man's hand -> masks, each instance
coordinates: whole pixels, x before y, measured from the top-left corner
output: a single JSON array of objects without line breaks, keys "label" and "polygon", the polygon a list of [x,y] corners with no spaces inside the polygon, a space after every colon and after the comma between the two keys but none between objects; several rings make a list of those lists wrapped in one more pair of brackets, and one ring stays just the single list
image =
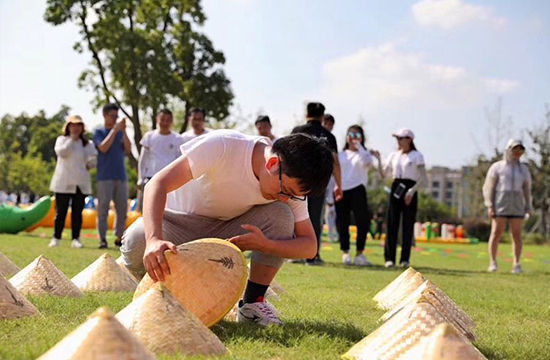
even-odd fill
[{"label": "man's hand", "polygon": [[176,254],[177,250],[176,245],[168,241],[156,238],[148,240],[146,247],[143,260],[145,268],[154,282],[160,281],[164,281],[166,275],[170,274],[170,270],[165,257],[164,252],[169,250]]},{"label": "man's hand", "polygon": [[258,227],[248,224],[244,224],[240,226],[246,230],[250,231],[249,233],[232,237],[228,240],[238,247],[242,251],[249,250],[253,250],[265,252],[268,249],[269,241],[263,233]]},{"label": "man's hand", "polygon": [[488,215],[490,219],[495,218],[495,213],[493,207],[489,207],[488,210]]},{"label": "man's hand", "polygon": [[412,203],[412,199],[414,195],[415,194],[407,192],[405,196],[404,201],[406,206],[410,205],[411,201]]},{"label": "man's hand", "polygon": [[342,200],[343,196],[343,192],[341,188],[340,188],[337,184],[334,189],[334,197],[336,202]]},{"label": "man's hand", "polygon": [[114,128],[116,132],[123,131],[125,131],[126,125],[126,118],[123,118],[123,119],[115,124]]}]

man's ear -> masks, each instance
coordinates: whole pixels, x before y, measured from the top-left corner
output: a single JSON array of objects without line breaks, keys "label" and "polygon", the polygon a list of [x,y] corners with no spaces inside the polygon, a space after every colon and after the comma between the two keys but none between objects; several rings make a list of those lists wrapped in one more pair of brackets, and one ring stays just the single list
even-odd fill
[{"label": "man's ear", "polygon": [[265,166],[267,171],[271,173],[273,173],[276,171],[278,171],[280,165],[279,163],[279,159],[276,155],[272,155],[267,161]]}]

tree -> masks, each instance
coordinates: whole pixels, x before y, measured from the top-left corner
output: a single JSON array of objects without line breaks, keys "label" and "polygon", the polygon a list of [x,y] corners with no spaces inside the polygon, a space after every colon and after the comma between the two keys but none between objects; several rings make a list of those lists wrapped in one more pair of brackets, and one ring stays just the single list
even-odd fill
[{"label": "tree", "polygon": [[[186,113],[192,105],[206,108],[208,118],[222,121],[227,117],[233,97],[229,81],[221,66],[226,62],[223,53],[215,49],[211,41],[203,34],[197,31],[206,19],[199,0],[48,0],[44,19],[55,26],[69,21],[79,26],[81,38],[73,47],[81,54],[87,48],[92,58],[89,68],[83,71],[79,79],[79,86],[89,88],[95,93],[94,106],[98,107],[109,101],[117,103],[123,112],[132,122],[134,129],[134,141],[139,151],[142,134],[141,127],[143,117],[148,116],[152,121],[152,128],[157,127],[154,118],[157,111],[175,98],[182,101]],[[183,130],[188,126],[184,120]]]},{"label": "tree", "polygon": [[40,157],[34,157],[30,155],[22,157],[20,153],[12,154],[10,169],[8,176],[8,187],[9,191],[24,192],[33,192],[36,194],[47,194],[49,191],[49,185],[53,172],[53,163],[44,162]]}]

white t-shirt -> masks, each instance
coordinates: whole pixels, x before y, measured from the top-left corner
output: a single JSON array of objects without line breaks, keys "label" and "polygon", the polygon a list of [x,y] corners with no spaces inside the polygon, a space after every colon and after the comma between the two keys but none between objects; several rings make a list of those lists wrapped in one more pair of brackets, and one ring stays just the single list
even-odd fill
[{"label": "white t-shirt", "polygon": [[352,189],[360,185],[366,185],[368,181],[368,167],[373,163],[373,159],[369,151],[368,151],[361,146],[360,145],[358,151],[346,150],[339,152],[338,156],[340,164],[342,189],[344,191]]},{"label": "white t-shirt", "polygon": [[[265,199],[261,194],[259,180],[255,177],[252,167],[252,155],[255,144],[259,142],[270,145],[266,138],[245,135],[233,130],[214,130],[203,136],[199,136],[181,146],[182,154],[187,156],[193,177],[191,181],[174,191],[168,194],[166,208],[172,210],[225,220],[231,219],[241,215],[256,205],[266,204],[276,201]],[[289,200],[288,204],[294,214],[295,222],[299,222],[309,218],[307,207],[307,202]]]},{"label": "white t-shirt", "polygon": [[204,128],[204,130],[202,134],[198,135],[195,134],[193,128],[190,129],[181,134],[181,136],[183,140],[182,144],[183,144],[199,136],[205,135],[206,134],[212,131],[212,129],[206,128]]},{"label": "white t-shirt", "polygon": [[403,153],[400,151],[392,152],[388,157],[384,164],[384,172],[388,173],[391,172],[393,179],[408,179],[418,181],[420,176],[418,169],[418,166],[425,164],[423,156],[420,152],[413,150],[407,153]]},{"label": "white t-shirt", "polygon": [[177,133],[173,131],[169,134],[165,135],[161,134],[158,129],[146,133],[139,143],[143,146],[142,150],[143,154],[140,163],[140,174],[141,178],[149,178],[151,177],[181,155],[180,147],[183,143],[183,138]]}]

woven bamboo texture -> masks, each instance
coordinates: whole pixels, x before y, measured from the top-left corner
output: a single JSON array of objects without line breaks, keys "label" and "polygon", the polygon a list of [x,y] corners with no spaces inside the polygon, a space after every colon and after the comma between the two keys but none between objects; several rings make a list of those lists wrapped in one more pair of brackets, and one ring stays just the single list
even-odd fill
[{"label": "woven bamboo texture", "polygon": [[[174,254],[169,251],[165,253],[171,273],[165,277],[164,284],[183,306],[197,316],[206,326],[210,327],[222,319],[231,309],[238,300],[243,291],[246,284],[247,274],[246,262],[242,253],[236,246],[227,241],[219,239],[201,239],[186,243],[178,246],[178,253]],[[134,299],[144,293],[154,284],[147,273],[139,284],[134,295]]]},{"label": "woven bamboo texture", "polygon": [[400,282],[399,286],[397,287],[390,293],[379,301],[378,307],[382,309],[387,310],[391,309],[416,290],[426,280],[421,273],[417,272]]},{"label": "woven bamboo texture", "polygon": [[347,353],[343,355],[343,359],[380,360],[400,360],[404,358],[408,352],[419,342],[422,337],[427,335],[439,324],[448,322],[450,321],[434,307],[430,303],[423,302],[421,303],[413,303],[404,308],[366,337],[351,348]]},{"label": "woven bamboo texture", "polygon": [[411,267],[409,267],[404,271],[396,278],[376,294],[372,299],[378,303],[379,303],[392,295],[395,290],[401,286],[403,282],[408,281],[413,275],[417,273],[417,271]]},{"label": "woven bamboo texture", "polygon": [[139,284],[139,279],[136,278],[125,265],[122,256],[119,256],[115,261],[122,269],[125,272],[136,282],[136,286],[138,282]]},{"label": "woven bamboo texture", "polygon": [[182,306],[162,284],[157,283],[144,294],[138,298],[117,314],[117,319],[129,330],[150,350],[156,354],[174,354],[211,356],[222,355],[227,351],[224,345],[214,333],[208,328],[194,315]]},{"label": "woven bamboo texture", "polygon": [[37,296],[46,295],[76,297],[84,295],[80,289],[61,271],[48,259],[41,255],[10,279],[11,284],[20,292],[24,295],[32,295]]},{"label": "woven bamboo texture", "polygon": [[105,253],[74,277],[71,279],[81,290],[86,292],[103,291],[111,291],[115,292],[134,291],[137,285],[135,281],[131,278],[129,274],[122,269],[108,253]]},{"label": "woven bamboo texture", "polygon": [[147,360],[156,359],[155,355],[145,348],[133,334],[129,331],[118,321],[110,310],[106,308],[99,308],[87,320],[40,357],[39,360]]},{"label": "woven bamboo texture", "polygon": [[402,360],[486,360],[485,356],[471,343],[458,333],[454,327],[448,323],[441,323],[434,328],[431,333],[424,337],[412,348],[407,353]]},{"label": "woven bamboo texture", "polygon": [[434,306],[436,309],[452,322],[452,324],[471,340],[474,341],[475,337],[474,331],[475,325],[473,320],[449,297],[440,289],[430,281],[427,280],[411,294],[404,299],[393,308],[383,315],[381,319],[384,321],[388,319],[404,307],[411,303],[420,302],[427,302]]},{"label": "woven bamboo texture", "polygon": [[38,311],[35,306],[31,303],[7,280],[2,276],[0,276],[0,319],[10,319],[23,317],[38,314]]},{"label": "woven bamboo texture", "polygon": [[20,269],[8,258],[3,254],[0,251],[0,276],[4,276],[7,277],[18,272]]}]

